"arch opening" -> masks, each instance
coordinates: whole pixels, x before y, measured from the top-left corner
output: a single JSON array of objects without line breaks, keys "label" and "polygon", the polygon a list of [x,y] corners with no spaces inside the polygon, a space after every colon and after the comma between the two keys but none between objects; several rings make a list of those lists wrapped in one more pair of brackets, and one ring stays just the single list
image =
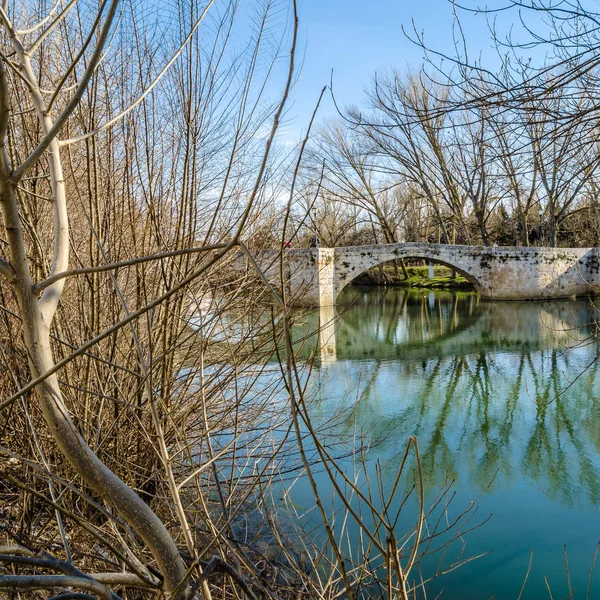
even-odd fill
[{"label": "arch opening", "polygon": [[[340,295],[343,290],[352,285],[356,285],[357,279],[359,285],[366,280],[366,274],[376,269],[390,267],[395,270],[394,264],[397,264],[398,259],[402,259],[407,262],[416,261],[424,261],[435,266],[441,266],[455,272],[468,282],[468,289],[472,289],[479,292],[482,286],[478,280],[470,273],[460,266],[436,257],[427,256],[426,254],[411,253],[406,255],[400,255],[386,256],[383,260],[379,260],[355,273],[353,271],[350,276],[347,275],[338,287],[336,297]],[[381,283],[376,282],[372,283],[366,283],[366,285],[391,285],[382,281]],[[400,279],[397,284],[400,288],[403,286],[402,282]],[[435,289],[434,286],[423,286],[424,288]],[[398,271],[401,271],[401,267],[397,266]],[[405,287],[414,287],[408,285]]]}]

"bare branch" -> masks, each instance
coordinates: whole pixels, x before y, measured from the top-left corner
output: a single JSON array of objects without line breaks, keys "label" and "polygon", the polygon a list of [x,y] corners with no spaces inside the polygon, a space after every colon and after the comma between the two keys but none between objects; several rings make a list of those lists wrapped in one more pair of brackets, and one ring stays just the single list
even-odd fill
[{"label": "bare branch", "polygon": [[[33,26],[27,29],[22,29],[16,31],[20,35],[26,35],[33,32],[42,27],[50,20],[60,4],[62,0],[56,0],[54,4],[45,17]],[[71,4],[76,1],[78,0],[71,0]],[[67,9],[71,7],[68,5]]]},{"label": "bare branch", "polygon": [[[43,93],[50,93],[51,95],[47,106],[47,110],[50,111],[64,84],[75,69],[81,58],[85,53],[94,36],[94,33],[101,20],[103,11],[106,4],[107,0],[104,0],[97,14],[95,21],[92,24],[88,36],[69,66],[65,71],[60,80],[55,86],[54,91],[43,91]],[[35,51],[38,44],[43,40],[40,38],[37,42],[28,49],[28,53],[31,55]],[[78,87],[75,84],[73,88]],[[66,89],[65,91],[70,91],[70,89]],[[43,35],[47,35],[45,31]],[[66,17],[66,10],[64,15]]]},{"label": "bare branch", "polygon": [[4,258],[0,258],[0,275],[4,276],[9,282],[14,281],[15,277],[15,273],[10,263]]},{"label": "bare branch", "polygon": [[85,353],[98,343],[134,320],[145,314],[179,292],[208,270],[209,267],[217,263],[231,248],[235,246],[235,242],[231,242],[207,262],[175,285],[166,292],[136,311],[131,313],[81,346],[64,359],[57,362],[50,368],[24,386],[17,392],[0,404],[0,411],[9,406],[15,401],[44,381],[80,355]]},{"label": "bare branch", "polygon": [[115,600],[115,595],[102,584],[91,579],[80,577],[60,575],[32,575],[28,576],[0,575],[0,589],[8,589],[16,591],[27,590],[34,590],[64,587],[74,587],[90,591],[96,594],[104,600]]},{"label": "bare branch", "polygon": [[262,182],[263,175],[265,171],[271,147],[279,126],[280,118],[288,98],[293,79],[295,64],[295,57],[298,27],[297,0],[293,0],[293,14],[294,18],[292,43],[290,51],[289,64],[286,85],[279,105],[274,117],[271,131],[264,150],[262,160],[255,182],[254,187],[249,197],[245,210],[240,219],[234,239],[237,242],[242,234],[247,220]]},{"label": "bare branch", "polygon": [[45,134],[43,138],[38,145],[19,167],[12,172],[11,179],[16,184],[39,159],[59,133],[72,113],[78,105],[85,92],[95,70],[102,56],[104,46],[108,37],[117,8],[120,0],[112,0],[110,4],[105,22],[99,35],[97,44],[91,57],[77,89],[63,110],[61,114],[57,117],[52,126]]},{"label": "bare branch", "polygon": [[110,127],[116,123],[129,113],[146,98],[166,73],[181,54],[200,25],[208,11],[214,2],[214,0],[210,0],[197,20],[188,35],[178,49],[144,92],[132,103],[128,107],[113,118],[95,129],[81,136],[60,141],[60,145],[64,146],[80,142],[90,138],[96,135],[101,131]]},{"label": "bare branch", "polygon": [[90,576],[95,580],[105,585],[112,585],[130,587],[158,592],[157,588],[146,581],[142,580],[138,575],[132,573],[116,572],[114,573],[92,573]]},{"label": "bare branch", "polygon": [[110,271],[151,261],[164,259],[172,257],[205,252],[225,248],[228,244],[222,243],[213,245],[196,248],[191,248],[151,255],[144,256],[115,263],[75,269],[58,273],[35,285],[35,293],[40,292],[57,281],[69,277],[93,273]]},{"label": "bare branch", "polygon": [[10,171],[6,149],[6,138],[8,130],[9,122],[10,104],[7,79],[6,74],[6,68],[4,64],[4,60],[0,57],[0,171],[5,178]]}]

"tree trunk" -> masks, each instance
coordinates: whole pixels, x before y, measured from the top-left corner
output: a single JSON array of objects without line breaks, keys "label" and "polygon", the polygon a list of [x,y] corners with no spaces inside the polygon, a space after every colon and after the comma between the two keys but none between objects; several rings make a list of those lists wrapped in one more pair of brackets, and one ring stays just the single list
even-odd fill
[{"label": "tree trunk", "polygon": [[403,258],[400,258],[399,260],[403,275],[404,279],[407,280],[408,280],[410,276],[406,266],[406,264]]},{"label": "tree trunk", "polygon": [[522,236],[523,242],[526,247],[530,247],[529,235],[527,218],[526,214],[522,214],[521,220],[523,229]]},{"label": "tree trunk", "polygon": [[485,223],[483,212],[480,208],[475,211],[476,215],[478,226],[482,240],[483,246],[488,247],[490,246],[490,242]]},{"label": "tree trunk", "polygon": [[[186,569],[175,544],[165,526],[149,507],[94,454],[76,428],[64,403],[56,374],[49,376],[35,388],[40,408],[52,436],[62,453],[82,479],[104,499],[114,506],[122,517],[136,532],[151,551],[164,577],[167,592],[174,590],[186,574]],[[28,353],[31,376],[34,380],[53,368],[54,364],[51,346],[49,325],[44,322],[41,307],[31,279],[16,199],[16,186],[5,181],[0,196],[11,257],[11,263],[16,275],[14,285],[22,318],[24,338]],[[184,584],[174,598],[183,600],[187,594],[189,587]]]}]

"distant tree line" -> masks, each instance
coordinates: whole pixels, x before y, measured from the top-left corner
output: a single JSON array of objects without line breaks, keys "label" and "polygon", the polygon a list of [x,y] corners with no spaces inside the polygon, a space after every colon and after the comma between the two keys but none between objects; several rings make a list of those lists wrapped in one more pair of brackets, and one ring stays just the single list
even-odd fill
[{"label": "distant tree line", "polygon": [[543,40],[554,49],[554,65],[534,68],[515,58],[519,49],[513,46],[493,75],[479,66],[466,66],[461,57],[454,58],[455,70],[447,73],[432,69],[406,74],[393,70],[374,78],[364,106],[346,109],[339,118],[324,125],[312,144],[304,173],[304,189],[297,213],[327,246],[418,241],[455,244],[583,247],[600,245],[600,206],[597,193],[600,187],[600,126],[596,113],[600,89],[595,38],[584,32],[591,27],[589,11],[565,19]]}]

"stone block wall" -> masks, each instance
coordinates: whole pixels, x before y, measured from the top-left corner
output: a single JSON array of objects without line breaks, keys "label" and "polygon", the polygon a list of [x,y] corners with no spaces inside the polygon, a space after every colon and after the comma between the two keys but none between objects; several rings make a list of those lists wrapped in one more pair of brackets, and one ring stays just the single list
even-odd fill
[{"label": "stone block wall", "polygon": [[430,260],[455,269],[467,278],[484,299],[508,300],[564,298],[576,295],[600,294],[600,248],[579,249],[508,247],[485,247],[408,243],[401,244],[336,248],[294,249],[286,252],[288,288],[290,303],[299,306],[328,306],[334,304],[343,288],[364,271],[395,258],[410,258]]},{"label": "stone block wall", "polygon": [[335,254],[335,281],[336,295],[358,275],[368,269],[395,258],[415,258],[429,260],[454,268],[470,280],[483,298],[505,300],[562,298],[578,295],[596,294],[600,292],[600,248],[579,249],[514,247],[482,247],[408,243],[390,245],[337,248]]},{"label": "stone block wall", "polygon": [[405,243],[399,244],[337,248],[335,254],[335,277],[336,297],[346,285],[350,284],[353,279],[365,271],[385,262],[399,258],[410,258],[430,260],[455,268],[462,273],[477,286],[477,280],[472,276],[472,272],[476,271],[476,265],[481,253],[480,248],[465,246],[453,246],[438,244]]},{"label": "stone block wall", "polygon": [[600,248],[576,249],[548,248],[498,247],[484,250],[481,254],[481,265],[476,276],[479,282],[482,297],[490,299],[505,299],[509,300],[524,299],[564,298],[576,295],[595,295],[600,288],[599,262]]}]

